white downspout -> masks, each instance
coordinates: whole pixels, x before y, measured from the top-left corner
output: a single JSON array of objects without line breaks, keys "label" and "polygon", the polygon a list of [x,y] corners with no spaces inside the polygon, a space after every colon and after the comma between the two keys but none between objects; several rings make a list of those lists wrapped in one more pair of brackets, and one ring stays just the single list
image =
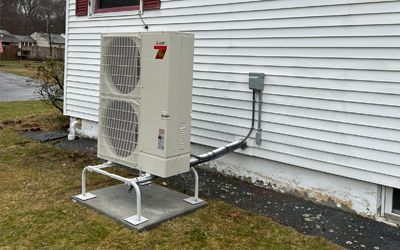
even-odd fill
[{"label": "white downspout", "polygon": [[75,139],[76,135],[76,130],[77,126],[79,123],[79,121],[75,118],[71,118],[72,123],[71,123],[69,132],[68,136],[68,140],[72,141],[73,140]]}]

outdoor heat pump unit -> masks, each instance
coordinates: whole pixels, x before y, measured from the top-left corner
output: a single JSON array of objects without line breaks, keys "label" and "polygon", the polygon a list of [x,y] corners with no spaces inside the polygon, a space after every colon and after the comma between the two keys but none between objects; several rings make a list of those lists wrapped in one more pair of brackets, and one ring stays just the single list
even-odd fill
[{"label": "outdoor heat pump unit", "polygon": [[[194,50],[194,35],[176,32],[146,32],[144,33],[132,33],[102,34],[101,46],[100,79],[98,149],[98,157],[108,161],[99,165],[85,167],[82,173],[82,194],[75,196],[75,200],[88,205],[91,199],[96,198],[96,193],[86,192],[86,172],[93,172],[105,175],[123,182],[136,192],[136,214],[132,216],[121,218],[122,222],[135,226],[150,220],[142,215],[142,205],[141,194],[139,186],[146,185],[155,177],[168,177],[192,170],[195,176],[195,197],[185,196],[178,207],[174,205],[165,211],[171,218],[177,215],[176,209],[190,205],[192,210],[206,204],[198,196],[198,176],[196,171],[192,166],[190,151],[191,111],[192,101],[193,64]],[[122,177],[104,170],[116,164],[139,170],[139,176],[135,178]],[[99,203],[94,200],[94,205],[107,204],[104,208],[95,208],[105,213],[119,211],[123,208],[109,209],[115,202],[114,200],[104,201],[110,197],[103,195]],[[147,190],[146,196],[155,197],[147,192],[163,193],[160,198],[168,201],[172,191],[163,190],[155,185],[148,185],[153,187]],[[149,209],[146,213],[151,216],[157,216],[154,209]],[[114,192],[110,199],[119,199]],[[144,226],[154,223],[154,218]],[[115,214],[111,217],[125,216]],[[119,194],[123,195],[123,190],[119,190]]]},{"label": "outdoor heat pump unit", "polygon": [[98,145],[98,157],[160,177],[167,177],[190,171],[190,143],[192,91],[194,36],[190,34],[171,32],[147,32],[145,33],[115,34],[103,34],[101,43],[100,98]]},{"label": "outdoor heat pump unit", "polygon": [[[99,131],[98,132],[98,157],[108,162],[95,166],[86,166],[82,172],[82,193],[74,197],[75,201],[80,202],[86,205],[136,227],[146,227],[156,222],[155,218],[164,213],[169,219],[206,205],[198,196],[199,190],[199,178],[194,166],[219,158],[240,148],[244,149],[247,145],[246,141],[254,130],[255,90],[253,90],[252,113],[252,124],[247,136],[239,140],[200,155],[190,155],[191,114],[194,47],[194,35],[176,32],[145,32],[137,33],[103,34],[101,42]],[[121,208],[110,208],[120,204],[131,203],[131,196],[126,197],[126,190],[118,186],[97,190],[92,193],[86,192],[86,172],[93,172],[108,176],[124,183],[129,186],[128,190],[136,190],[136,214],[126,217],[129,213]],[[195,181],[193,197],[163,188],[158,185],[148,185],[155,176],[164,178],[183,173],[193,171]],[[154,208],[144,209],[150,220],[142,215],[142,204],[140,186],[146,186],[147,201],[157,197],[164,201],[164,205],[169,204],[167,208],[162,207],[162,212]],[[139,177],[129,178],[108,172],[104,169],[117,165],[114,163],[139,170]],[[96,200],[97,194],[102,197]],[[159,218],[162,222],[165,218]]]}]

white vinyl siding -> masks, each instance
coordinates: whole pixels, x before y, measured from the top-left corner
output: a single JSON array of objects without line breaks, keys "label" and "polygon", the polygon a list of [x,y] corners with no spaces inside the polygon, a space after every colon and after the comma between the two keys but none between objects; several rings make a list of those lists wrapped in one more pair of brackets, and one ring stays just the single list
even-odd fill
[{"label": "white vinyl siding", "polygon": [[[196,35],[193,98],[192,142],[215,147],[237,139],[246,134],[250,125],[251,109],[251,93],[247,85],[249,72],[262,72],[266,73],[262,115],[263,141],[261,147],[252,143],[246,154],[298,166],[379,184],[400,188],[400,1],[370,0],[281,0],[259,1],[237,0],[162,0],[161,10],[145,11],[144,18],[150,27],[150,31],[177,31],[192,32]],[[98,103],[100,44],[101,33],[114,32],[133,32],[144,31],[141,21],[133,12],[111,14],[107,16],[75,17],[75,0],[70,0],[69,6],[68,31],[66,97],[65,111],[66,115],[97,121]]]}]

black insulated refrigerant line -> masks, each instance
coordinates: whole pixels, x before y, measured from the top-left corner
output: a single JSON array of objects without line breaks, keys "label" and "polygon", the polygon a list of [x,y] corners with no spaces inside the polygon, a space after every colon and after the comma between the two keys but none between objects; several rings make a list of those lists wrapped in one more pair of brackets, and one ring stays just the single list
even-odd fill
[{"label": "black insulated refrigerant line", "polygon": [[232,152],[240,148],[246,148],[247,146],[247,140],[250,136],[254,129],[255,117],[255,106],[256,102],[255,98],[256,94],[256,90],[253,90],[252,111],[252,118],[251,127],[248,133],[244,138],[240,140],[226,145],[204,154],[200,155],[191,155],[193,158],[190,159],[190,166],[193,167],[199,164],[214,160]]}]

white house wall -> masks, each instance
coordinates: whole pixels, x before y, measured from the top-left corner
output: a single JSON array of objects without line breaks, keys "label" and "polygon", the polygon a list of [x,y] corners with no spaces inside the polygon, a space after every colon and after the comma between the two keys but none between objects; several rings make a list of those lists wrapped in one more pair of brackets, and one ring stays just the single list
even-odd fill
[{"label": "white house wall", "polygon": [[[266,74],[262,115],[263,141],[261,147],[250,141],[250,148],[243,152],[248,155],[383,185],[400,188],[400,1],[370,0],[287,0],[265,1],[231,0],[163,0],[160,10],[145,11],[144,18],[151,31],[181,31],[194,33],[196,37],[193,98],[192,143],[216,147],[239,138],[246,134],[250,125],[251,109],[251,93],[247,85],[249,72],[262,72]],[[132,12],[90,17],[75,17],[75,0],[70,0],[67,37],[66,92],[65,114],[97,122],[101,32],[133,32],[144,31],[141,21]]]}]

